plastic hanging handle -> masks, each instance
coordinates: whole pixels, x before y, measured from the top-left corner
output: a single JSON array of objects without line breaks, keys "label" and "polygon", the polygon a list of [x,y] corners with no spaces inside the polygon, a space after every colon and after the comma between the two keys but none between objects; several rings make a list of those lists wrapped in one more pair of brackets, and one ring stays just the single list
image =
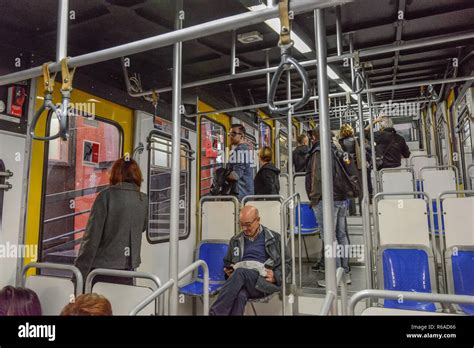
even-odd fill
[{"label": "plastic hanging handle", "polygon": [[[310,97],[310,84],[309,77],[305,69],[292,57],[285,52],[282,55],[282,59],[280,64],[277,69],[271,81],[270,90],[268,94],[268,106],[271,112],[282,114],[286,114],[290,110],[297,110],[304,106],[308,101]],[[302,92],[302,96],[300,100],[293,104],[280,108],[276,106],[274,101],[278,84],[283,72],[290,68],[292,64],[301,78],[303,83]]]},{"label": "plastic hanging handle", "polygon": [[[43,104],[33,117],[32,122],[30,126],[30,134],[32,139],[42,141],[48,141],[56,139],[60,137],[65,140],[67,139],[67,111],[69,107],[69,98],[63,96],[63,101],[60,109],[53,103],[52,99],[52,95],[48,93],[45,96]],[[48,116],[52,113],[56,113],[59,121],[59,129],[58,133],[50,136],[41,137],[36,135],[35,132],[36,126],[42,114],[48,109]]]}]

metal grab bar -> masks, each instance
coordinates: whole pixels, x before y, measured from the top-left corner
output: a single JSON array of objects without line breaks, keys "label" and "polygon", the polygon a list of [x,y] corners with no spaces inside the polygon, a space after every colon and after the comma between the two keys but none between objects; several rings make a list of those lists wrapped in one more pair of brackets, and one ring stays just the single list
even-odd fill
[{"label": "metal grab bar", "polygon": [[[180,272],[178,276],[178,281],[196,269],[203,267],[204,274],[203,295],[203,315],[208,317],[209,309],[209,270],[207,265],[205,261],[201,260],[198,260],[193,263]],[[129,314],[133,316],[138,314],[142,310],[150,303],[155,300],[163,294],[176,283],[173,279],[170,279],[162,286],[156,290],[139,303]]]},{"label": "metal grab bar", "polygon": [[434,166],[425,166],[419,169],[419,179],[422,181],[424,181],[422,173],[423,171],[431,169],[443,169],[447,170],[450,169],[454,169],[455,174],[456,188],[459,184],[460,182],[459,178],[460,180],[458,169],[456,166],[452,165],[438,165]]},{"label": "metal grab bar", "polygon": [[[289,50],[293,44],[281,46],[281,61],[274,75],[273,75],[268,96],[268,106],[271,112],[282,114],[286,114],[290,110],[294,111],[303,107],[308,101],[310,97],[310,86],[308,72],[289,54]],[[274,100],[276,93],[279,81],[284,71],[289,70],[292,65],[300,76],[303,83],[302,90],[302,98],[293,104],[288,104],[288,106],[282,107],[277,107]]]},{"label": "metal grab bar", "polygon": [[76,280],[75,291],[75,295],[78,296],[82,294],[83,288],[83,278],[81,273],[78,268],[72,265],[49,263],[32,262],[27,265],[23,267],[22,273],[21,286],[25,288],[26,278],[26,273],[29,269],[33,268],[40,269],[45,269],[66,270],[72,272]]},{"label": "metal grab bar", "polygon": [[[101,275],[131,278],[133,279],[135,278],[148,279],[155,283],[155,284],[159,290],[162,286],[160,278],[156,275],[144,272],[133,271],[110,269],[98,268],[91,271],[88,275],[86,279],[85,286],[85,293],[92,293],[92,281],[97,275]],[[156,310],[159,313],[162,308],[162,303],[158,302]]]},{"label": "metal grab bar", "polygon": [[206,262],[202,260],[198,260],[193,263],[187,267],[181,272],[179,273],[178,277],[178,281],[185,277],[187,275],[202,266],[204,275],[203,276],[203,315],[208,317],[209,313],[209,270],[208,266]]},{"label": "metal grab bar", "polygon": [[398,168],[383,168],[378,171],[375,173],[376,177],[375,178],[379,187],[381,192],[382,186],[383,173],[395,173],[405,171],[410,172],[412,175],[413,185],[413,189],[415,189],[415,176],[414,171],[412,167],[402,167]]},{"label": "metal grab bar", "polygon": [[349,301],[349,315],[355,315],[355,307],[358,302],[367,298],[398,299],[403,298],[404,301],[434,302],[452,304],[463,304],[474,305],[474,296],[445,294],[412,292],[400,291],[366,289],[368,290],[362,290],[354,294]]},{"label": "metal grab bar", "polygon": [[0,184],[0,189],[2,189],[6,191],[10,190],[10,188],[11,190],[13,186],[11,184],[7,183],[5,184]]},{"label": "metal grab bar", "polygon": [[133,309],[129,312],[129,315],[134,316],[135,316],[142,310],[150,303],[162,295],[166,291],[174,285],[174,280],[170,279],[159,288],[153,292],[149,295],[143,300]]},{"label": "metal grab bar", "polygon": [[[286,262],[285,258],[286,244],[286,229],[285,208],[288,204],[296,199],[298,207],[300,205],[300,197],[299,193],[295,193],[289,197],[282,202],[280,209],[281,236],[281,251],[282,279],[282,315],[285,315],[286,307]],[[295,256],[294,251],[292,248],[290,256],[292,260],[292,286],[296,285],[296,275]],[[294,226],[290,226],[290,245],[294,245]],[[300,215],[298,220],[299,226],[298,230],[300,241],[301,239],[301,230],[300,226],[301,222],[301,217]]]},{"label": "metal grab bar", "polygon": [[[347,311],[348,305],[347,303],[348,299],[348,292],[346,280],[346,274],[344,268],[338,267],[336,274],[336,280],[337,286],[341,286],[341,293],[342,311],[342,315],[347,315]],[[331,309],[333,301],[336,300],[337,302],[337,292],[335,293],[329,291],[326,295],[320,314],[321,315],[328,315]]]},{"label": "metal grab bar", "polygon": [[8,178],[13,176],[13,172],[9,171],[11,170],[7,170],[5,171],[0,171],[0,177],[4,177]]}]

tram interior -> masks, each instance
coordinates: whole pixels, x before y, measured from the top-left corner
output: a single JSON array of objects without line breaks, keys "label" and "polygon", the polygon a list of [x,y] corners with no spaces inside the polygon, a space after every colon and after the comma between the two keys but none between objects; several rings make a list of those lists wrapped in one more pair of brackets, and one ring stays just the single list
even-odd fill
[{"label": "tram interior", "polygon": [[[300,10],[297,0],[289,1],[296,8],[292,24],[292,57],[304,65],[309,81],[303,81],[295,69],[285,71],[274,91],[276,101],[300,100],[306,92],[312,97],[302,108],[286,113],[272,112],[267,101],[273,72],[260,71],[281,64],[278,11],[269,19],[223,28],[210,36],[203,31],[183,40],[179,60],[174,59],[175,40],[157,48],[143,48],[111,58],[83,59],[84,55],[148,38],[158,37],[182,30],[278,6],[278,2],[257,0],[168,1],[136,0],[9,0],[0,2],[0,241],[1,246],[24,245],[27,255],[0,259],[0,285],[27,286],[39,292],[45,314],[58,315],[71,292],[78,294],[86,290],[107,294],[115,314],[154,315],[205,315],[209,305],[203,291],[190,294],[180,291],[192,281],[204,282],[202,271],[197,271],[198,248],[207,241],[224,243],[239,232],[238,211],[245,203],[259,207],[262,224],[285,236],[293,262],[284,292],[247,305],[245,315],[413,315],[474,315],[474,137],[474,26],[474,2],[466,0],[350,0],[316,1]],[[352,284],[347,285],[332,265],[323,273],[311,269],[324,254],[319,227],[306,220],[312,214],[305,188],[305,173],[294,173],[291,162],[297,136],[317,127],[338,136],[342,124],[352,125],[356,138],[365,137],[363,129],[380,116],[388,116],[412,152],[397,169],[366,170],[363,196],[347,219]],[[149,196],[149,224],[142,237],[141,265],[131,276],[135,286],[100,284],[80,289],[69,280],[96,196],[108,186],[113,161],[128,154],[138,162],[144,177],[142,189]],[[273,162],[280,170],[280,199],[263,201],[252,197],[242,203],[231,197],[214,197],[209,193],[216,170],[224,166],[230,147],[228,135],[232,124],[243,124],[247,131],[246,142],[254,151],[266,146],[273,149]],[[44,112],[34,131],[42,137],[67,130],[68,137],[45,141],[32,139],[30,127],[36,112],[45,101],[42,63],[55,62],[71,56],[69,69],[76,68],[72,79],[71,108],[66,129],[58,116]],[[62,103],[60,70],[52,96],[54,103]],[[327,61],[326,72],[318,72],[316,61],[321,54]],[[138,310],[144,299],[159,288],[166,289]],[[67,6],[66,27],[59,36],[63,6]],[[172,182],[176,172],[179,184],[178,196],[173,196]],[[176,204],[179,221],[171,231]],[[20,74],[39,66],[34,76]],[[365,160],[370,168],[375,162],[375,154]],[[369,134],[367,147],[376,146]],[[254,176],[260,166],[254,157]],[[180,148],[172,148],[175,140],[180,139]],[[190,265],[196,268],[178,277]],[[175,81],[175,71],[179,71],[179,84]],[[211,288],[221,280],[211,279]],[[390,270],[388,262],[399,262]],[[399,294],[409,297],[400,303]]]}]

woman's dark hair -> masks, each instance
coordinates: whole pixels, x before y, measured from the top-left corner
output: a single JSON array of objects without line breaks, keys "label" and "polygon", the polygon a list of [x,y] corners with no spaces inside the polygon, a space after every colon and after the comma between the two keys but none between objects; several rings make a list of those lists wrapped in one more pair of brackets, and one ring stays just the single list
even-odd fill
[{"label": "woman's dark hair", "polygon": [[132,183],[140,187],[142,183],[143,179],[141,171],[136,161],[132,159],[120,158],[113,164],[111,172],[110,181],[110,185],[115,185],[119,183],[124,182]]},{"label": "woman's dark hair", "polygon": [[38,316],[42,315],[41,305],[36,293],[30,289],[10,286],[5,286],[0,292],[0,316]]}]

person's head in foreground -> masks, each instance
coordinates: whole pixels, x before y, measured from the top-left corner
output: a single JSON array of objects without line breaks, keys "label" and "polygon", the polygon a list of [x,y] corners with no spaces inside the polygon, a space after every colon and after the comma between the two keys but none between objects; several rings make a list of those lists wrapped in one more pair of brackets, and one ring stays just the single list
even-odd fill
[{"label": "person's head in foreground", "polygon": [[41,305],[37,295],[34,291],[26,288],[15,287],[11,286],[5,286],[0,292],[0,316],[38,316],[42,315]]},{"label": "person's head in foreground", "polygon": [[104,296],[94,293],[80,295],[75,300],[64,307],[61,313],[62,316],[112,316],[112,308],[110,303]]}]

